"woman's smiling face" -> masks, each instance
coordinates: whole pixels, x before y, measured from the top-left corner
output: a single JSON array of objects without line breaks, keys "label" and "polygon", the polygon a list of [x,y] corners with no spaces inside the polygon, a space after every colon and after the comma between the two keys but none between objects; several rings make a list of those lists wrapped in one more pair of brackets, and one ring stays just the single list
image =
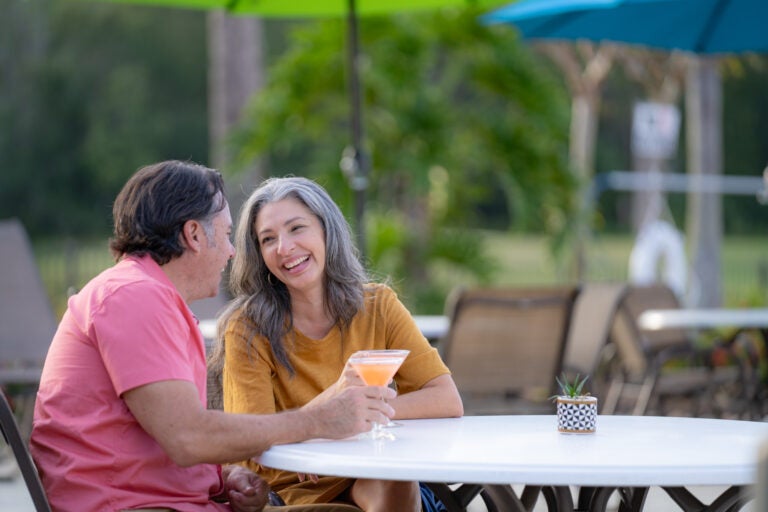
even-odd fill
[{"label": "woman's smiling face", "polygon": [[324,230],[320,221],[300,200],[293,198],[287,198],[282,200],[264,205],[258,213],[255,223],[255,228],[260,251],[267,267],[273,275],[285,284],[289,290],[305,290],[323,283],[326,251]]}]

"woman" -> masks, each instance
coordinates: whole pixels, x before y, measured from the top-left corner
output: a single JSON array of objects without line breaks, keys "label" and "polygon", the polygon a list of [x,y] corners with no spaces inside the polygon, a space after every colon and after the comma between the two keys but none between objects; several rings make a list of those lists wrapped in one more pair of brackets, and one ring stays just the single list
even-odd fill
[{"label": "woman", "polygon": [[[462,416],[463,404],[448,369],[418,329],[408,311],[388,286],[369,282],[357,256],[347,221],[325,190],[313,181],[301,177],[271,178],[254,191],[242,208],[236,234],[236,251],[229,280],[235,298],[219,320],[220,337],[211,368],[221,370],[225,411],[264,414],[301,407],[320,395],[331,396],[347,386],[365,385],[346,361],[356,350],[394,348],[411,350],[394,379],[399,395],[388,403],[395,409],[395,419]],[[247,461],[248,465],[259,472],[288,504],[350,502],[367,511],[420,511],[418,483],[309,476],[266,468]]]}]

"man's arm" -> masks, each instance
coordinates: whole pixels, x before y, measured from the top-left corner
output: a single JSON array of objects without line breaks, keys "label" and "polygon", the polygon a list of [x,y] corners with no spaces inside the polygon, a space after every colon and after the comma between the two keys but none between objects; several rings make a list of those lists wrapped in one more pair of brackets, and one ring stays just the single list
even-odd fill
[{"label": "man's arm", "polygon": [[200,463],[225,463],[244,460],[258,455],[274,444],[283,444],[321,437],[335,439],[347,437],[370,430],[372,422],[379,422],[393,415],[395,411],[380,398],[394,398],[394,391],[388,388],[359,386],[343,389],[327,400],[310,404],[300,409],[269,415],[231,414],[216,410],[206,410],[199,401],[197,389],[190,381],[172,380],[148,384],[125,392],[123,397],[128,407],[141,425],[162,447],[171,459],[180,466],[188,466]]}]

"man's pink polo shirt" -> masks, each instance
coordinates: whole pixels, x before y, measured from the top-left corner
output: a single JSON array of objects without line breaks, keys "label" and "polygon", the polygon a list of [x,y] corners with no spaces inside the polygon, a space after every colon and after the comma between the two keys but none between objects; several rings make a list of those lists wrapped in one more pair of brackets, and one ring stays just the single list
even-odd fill
[{"label": "man's pink polo shirt", "polygon": [[36,401],[31,448],[54,512],[104,512],[133,508],[166,507],[181,511],[223,511],[231,508],[209,501],[222,490],[220,468],[215,465],[202,464],[187,468],[176,465],[165,453],[157,442],[142,429],[121,398],[124,392],[145,384],[167,380],[192,381],[197,387],[201,404],[206,405],[206,367],[204,342],[195,318],[171,282],[157,264],[149,256],[141,258],[127,257],[95,278],[73,297],[54,337],[46,360]]}]

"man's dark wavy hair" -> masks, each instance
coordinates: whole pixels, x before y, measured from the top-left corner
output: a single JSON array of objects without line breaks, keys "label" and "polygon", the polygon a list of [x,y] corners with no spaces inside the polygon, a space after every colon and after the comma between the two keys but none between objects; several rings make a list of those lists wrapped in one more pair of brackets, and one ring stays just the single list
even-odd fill
[{"label": "man's dark wavy hair", "polygon": [[118,195],[113,206],[114,231],[109,246],[117,262],[126,254],[141,256],[149,254],[155,262],[162,265],[182,255],[184,250],[180,237],[184,224],[190,220],[200,221],[206,229],[210,229],[212,218],[227,206],[223,178],[219,172],[195,163],[172,160],[149,165],[141,168],[130,178]]}]

